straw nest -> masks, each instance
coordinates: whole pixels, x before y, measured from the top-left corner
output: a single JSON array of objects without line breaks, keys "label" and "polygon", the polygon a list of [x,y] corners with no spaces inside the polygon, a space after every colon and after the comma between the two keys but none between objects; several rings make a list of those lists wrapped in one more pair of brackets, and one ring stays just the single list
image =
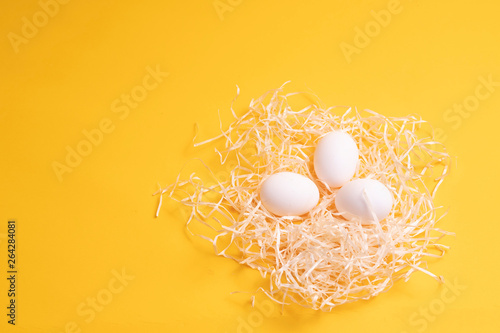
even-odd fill
[{"label": "straw nest", "polygon": [[[367,299],[387,290],[399,279],[408,280],[412,273],[420,271],[442,282],[442,278],[427,270],[426,257],[441,257],[448,247],[437,242],[448,232],[436,228],[436,223],[443,215],[433,202],[435,192],[449,171],[450,158],[443,145],[433,139],[430,126],[418,116],[386,117],[370,110],[359,112],[355,109],[341,106],[323,108],[316,102],[295,111],[289,103],[290,97],[304,93],[284,93],[282,87],[251,101],[247,113],[238,117],[231,107],[235,121],[218,136],[194,145],[216,144],[215,152],[220,156],[220,165],[208,168],[212,179],[203,179],[195,173],[183,180],[179,176],[175,182],[159,190],[160,204],[163,196],[167,196],[188,207],[187,228],[196,223],[206,226],[208,231],[195,233],[212,243],[216,254],[228,258],[259,271],[265,280],[265,286],[258,289],[279,304],[296,303],[306,307],[328,311],[336,306],[361,299]],[[332,189],[318,179],[314,172],[312,156],[319,137],[333,130],[343,130],[351,135],[359,147],[360,161],[354,178],[373,178],[385,184],[393,193],[394,205],[390,215],[382,221],[366,224],[344,219],[337,211],[334,203],[337,189]],[[277,217],[266,210],[259,199],[259,188],[266,176],[283,171],[292,171],[308,177],[316,183],[320,192],[320,203],[306,215],[298,217]],[[220,177],[216,176],[218,170],[228,170]]]}]

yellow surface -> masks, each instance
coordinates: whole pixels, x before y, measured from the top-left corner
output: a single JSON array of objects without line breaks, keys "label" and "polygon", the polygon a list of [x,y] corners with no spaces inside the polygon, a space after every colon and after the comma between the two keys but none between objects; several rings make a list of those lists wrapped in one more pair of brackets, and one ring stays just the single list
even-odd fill
[{"label": "yellow surface", "polygon": [[[384,332],[500,332],[498,273],[498,219],[500,90],[499,3],[495,1],[274,1],[255,0],[153,1],[63,1],[55,7],[54,0],[2,1],[1,10],[0,151],[2,155],[0,197],[1,332]],[[186,234],[181,214],[170,203],[155,220],[157,198],[151,196],[158,185],[172,182],[185,161],[195,156],[209,156],[209,150],[189,148],[196,122],[204,139],[218,133],[217,109],[226,125],[230,118],[229,107],[237,83],[243,91],[235,107],[240,113],[252,98],[289,80],[289,91],[312,89],[328,105],[352,105],[390,115],[418,113],[435,125],[457,161],[437,200],[451,209],[439,226],[458,235],[444,240],[452,249],[443,259],[428,263],[431,270],[447,278],[452,285],[442,286],[420,272],[379,297],[324,313],[291,307],[281,316],[279,307],[257,297],[260,310],[251,308],[246,294],[229,294],[238,290],[252,290],[261,282],[258,273],[212,254],[210,245]],[[17,326],[7,325],[7,219],[17,220]],[[68,149],[82,149],[87,156],[67,162]],[[122,99],[132,92],[142,101],[128,108]],[[93,134],[94,144],[89,145],[84,132]],[[51,15],[40,13],[45,2]],[[358,32],[371,28],[367,37]]]}]

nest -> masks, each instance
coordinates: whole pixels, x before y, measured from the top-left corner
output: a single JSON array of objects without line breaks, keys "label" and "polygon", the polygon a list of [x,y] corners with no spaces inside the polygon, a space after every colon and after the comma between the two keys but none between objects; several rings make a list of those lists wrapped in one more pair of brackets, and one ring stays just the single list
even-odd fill
[{"label": "nest", "polygon": [[[216,254],[230,259],[259,271],[265,280],[265,286],[257,290],[280,304],[295,303],[313,309],[327,311],[338,305],[372,297],[387,290],[399,279],[407,281],[413,272],[420,271],[443,283],[443,278],[427,271],[427,257],[441,257],[449,247],[438,243],[443,236],[450,233],[434,227],[445,213],[433,203],[434,194],[449,171],[450,158],[443,145],[433,139],[430,126],[416,114],[403,117],[387,117],[370,110],[358,111],[354,108],[340,106],[323,108],[318,101],[298,110],[293,109],[289,100],[297,94],[311,98],[307,93],[284,93],[282,87],[266,93],[258,99],[252,100],[246,113],[239,118],[231,107],[235,121],[218,136],[194,145],[219,144],[215,151],[220,156],[220,165],[214,170],[226,168],[228,173],[218,178],[207,165],[211,179],[204,179],[195,173],[158,191],[161,206],[162,196],[167,196],[188,207],[187,226],[189,230],[195,222],[208,228],[196,234],[212,243]],[[353,179],[372,178],[382,182],[394,195],[394,204],[391,213],[384,220],[366,224],[344,219],[335,208],[335,196],[338,189],[330,188],[315,176],[312,158],[315,146],[322,135],[335,130],[343,130],[351,135],[359,147],[360,161]],[[306,215],[298,217],[277,217],[265,209],[259,199],[259,189],[263,180],[271,174],[284,171],[296,172],[313,180],[319,188],[320,200],[317,206]]]}]

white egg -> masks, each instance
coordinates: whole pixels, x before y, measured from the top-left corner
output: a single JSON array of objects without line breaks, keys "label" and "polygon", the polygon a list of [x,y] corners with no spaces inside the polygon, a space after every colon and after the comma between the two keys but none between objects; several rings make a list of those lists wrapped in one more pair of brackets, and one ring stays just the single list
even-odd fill
[{"label": "white egg", "polygon": [[352,178],[355,173],[359,158],[359,153],[357,145],[350,135],[342,131],[334,131],[326,135],[320,139],[315,150],[314,159],[314,166],[317,177],[333,188],[339,187],[346,183]]},{"label": "white egg", "polygon": [[298,216],[306,213],[316,206],[319,200],[319,190],[313,181],[302,175],[291,172],[281,172],[269,176],[262,184],[260,191],[260,199],[265,208],[271,212],[279,216]]},{"label": "white egg", "polygon": [[336,194],[335,203],[337,210],[348,220],[355,218],[361,219],[363,221],[374,221],[374,213],[377,218],[380,221],[387,217],[391,211],[393,203],[393,197],[390,191],[385,185],[378,181],[373,179],[358,179],[350,182],[341,187]]}]

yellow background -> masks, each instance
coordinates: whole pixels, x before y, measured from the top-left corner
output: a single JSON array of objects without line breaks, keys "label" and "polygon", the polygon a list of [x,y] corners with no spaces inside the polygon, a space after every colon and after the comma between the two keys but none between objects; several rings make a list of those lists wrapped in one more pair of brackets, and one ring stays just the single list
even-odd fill
[{"label": "yellow background", "polygon": [[[498,243],[500,228],[498,221],[500,87],[480,88],[482,78],[500,82],[499,3],[495,1],[455,1],[401,0],[389,23],[378,27],[372,13],[392,9],[390,1],[306,1],[222,0],[226,11],[218,13],[212,0],[183,1],[73,0],[59,6],[58,11],[44,23],[39,1],[3,1],[0,10],[0,136],[0,202],[1,332],[248,332],[248,326],[254,332],[499,332]],[[196,122],[200,127],[200,139],[218,134],[217,109],[226,125],[231,118],[229,108],[238,84],[243,91],[235,106],[240,114],[252,98],[291,79],[288,91],[313,90],[328,105],[352,105],[390,115],[420,114],[440,130],[450,152],[456,157],[452,171],[436,201],[450,208],[440,227],[458,234],[443,241],[452,248],[443,259],[429,263],[430,270],[461,286],[455,296],[442,299],[447,287],[420,273],[372,300],[340,307],[327,314],[291,306],[281,316],[279,305],[262,312],[250,307],[248,294],[229,294],[234,291],[252,291],[260,282],[259,274],[213,254],[210,245],[185,233],[182,216],[171,203],[166,205],[158,219],[153,218],[159,198],[150,196],[159,186],[173,182],[184,162],[193,157],[210,157],[210,150],[190,148]],[[6,235],[8,218],[18,220],[18,269],[17,326],[7,325]],[[64,173],[60,182],[53,168],[53,162],[65,163],[67,145],[75,149],[85,138],[82,131],[95,129],[103,119],[109,119],[114,127],[70,173]],[[169,73],[124,120],[112,110],[114,101],[141,85],[150,68]],[[120,287],[114,276],[124,270],[129,279],[93,319],[79,312],[90,298],[109,296],[109,286]],[[34,14],[40,27],[20,44],[12,43],[13,34],[22,37],[25,16],[32,23]],[[478,106],[462,115],[449,110],[454,104],[473,103],[478,90],[483,94]],[[371,28],[369,41],[355,40],[358,29]],[[346,58],[340,45],[357,46],[359,51]],[[432,319],[426,319],[418,312],[431,308]],[[257,303],[266,304],[264,298],[257,298]]]}]

